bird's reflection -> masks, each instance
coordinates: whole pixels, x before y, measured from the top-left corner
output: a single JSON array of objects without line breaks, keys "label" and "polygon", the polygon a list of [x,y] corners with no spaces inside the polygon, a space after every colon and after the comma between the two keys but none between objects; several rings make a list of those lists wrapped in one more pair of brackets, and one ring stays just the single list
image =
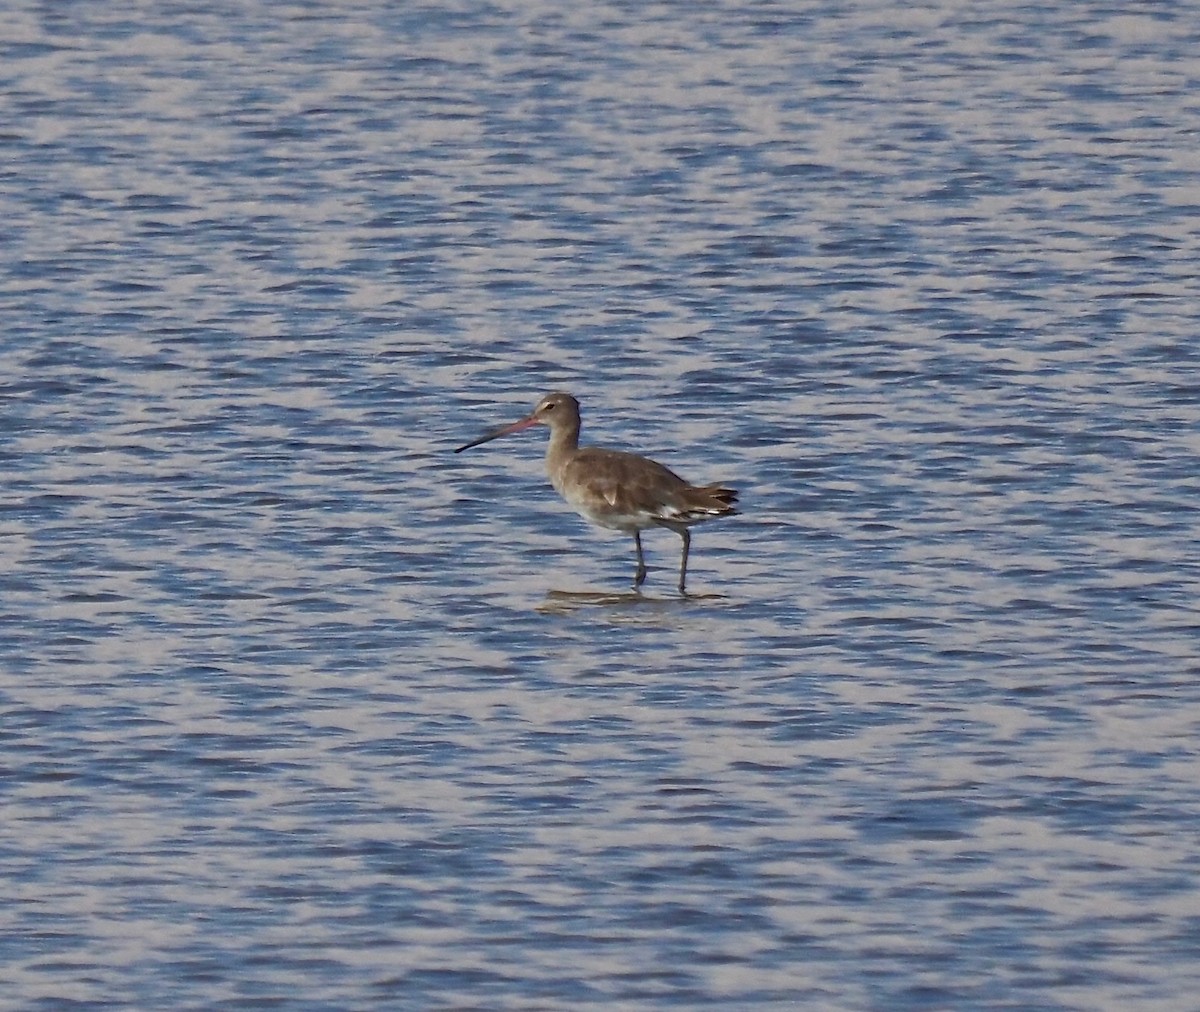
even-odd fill
[{"label": "bird's reflection", "polygon": [[679,610],[693,603],[708,602],[727,599],[723,594],[687,594],[683,596],[658,597],[647,595],[635,590],[619,592],[549,590],[537,611],[548,614],[569,614],[585,608],[593,607],[617,610],[631,609],[654,610]]}]

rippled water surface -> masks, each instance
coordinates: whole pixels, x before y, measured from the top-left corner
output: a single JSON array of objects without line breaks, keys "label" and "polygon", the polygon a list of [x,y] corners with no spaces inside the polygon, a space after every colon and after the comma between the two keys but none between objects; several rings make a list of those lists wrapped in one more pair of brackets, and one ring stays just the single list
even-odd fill
[{"label": "rippled water surface", "polygon": [[[5,252],[0,305],[0,774],[0,1004],[14,1008],[499,1008],[1186,1009],[1200,987],[1200,226],[1200,22],[1186,5],[782,3],[116,4],[9,4],[0,47],[0,234]],[[745,512],[695,530],[688,599],[675,594],[676,535],[647,532],[650,579],[634,596],[629,538],[585,526],[546,485],[541,429],[453,456],[451,449],[558,388],[580,397],[590,440],[651,455],[693,480],[735,484]]]}]

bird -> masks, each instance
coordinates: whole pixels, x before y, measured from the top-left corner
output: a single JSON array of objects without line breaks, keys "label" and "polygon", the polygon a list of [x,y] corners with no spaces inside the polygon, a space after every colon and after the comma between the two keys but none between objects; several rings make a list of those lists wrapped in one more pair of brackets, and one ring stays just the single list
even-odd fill
[{"label": "bird", "polygon": [[683,538],[678,587],[685,596],[691,526],[717,518],[737,515],[738,491],[720,484],[693,486],[660,463],[637,454],[603,448],[579,446],[581,418],[579,401],[569,393],[553,392],[542,397],[527,417],[493,430],[453,451],[457,454],[500,437],[544,424],[551,430],[546,453],[546,469],[554,490],[591,524],[632,534],[638,559],[633,586],[638,591],[646,579],[647,572],[640,534],[652,526],[670,529]]}]

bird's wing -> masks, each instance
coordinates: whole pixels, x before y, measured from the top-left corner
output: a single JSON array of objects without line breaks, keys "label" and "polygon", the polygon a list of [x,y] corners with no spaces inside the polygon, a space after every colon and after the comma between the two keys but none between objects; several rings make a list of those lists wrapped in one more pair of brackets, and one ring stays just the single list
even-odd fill
[{"label": "bird's wing", "polygon": [[628,516],[643,516],[648,520],[674,518],[687,510],[685,493],[689,487],[686,482],[663,465],[638,455],[596,448],[585,448],[575,455],[564,470],[562,494],[575,505],[587,508],[594,513]]}]

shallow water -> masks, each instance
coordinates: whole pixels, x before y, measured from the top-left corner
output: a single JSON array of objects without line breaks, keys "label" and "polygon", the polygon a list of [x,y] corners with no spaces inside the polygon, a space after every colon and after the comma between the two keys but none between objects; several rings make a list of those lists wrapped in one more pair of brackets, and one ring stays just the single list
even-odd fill
[{"label": "shallow water", "polygon": [[[1200,577],[1196,53],[1200,24],[1177,6],[834,5],[808,11],[732,0],[723,4],[477,5],[19,5],[6,16],[0,125],[8,150],[0,217],[7,258],[0,338],[0,769],[3,773],[1,1001],[11,1007],[1181,1009],[1200,985]],[[587,527],[546,486],[535,432],[454,455],[449,450],[559,388],[582,398],[586,439],[650,454],[694,481],[726,481],[741,489],[744,515],[695,529],[687,599],[673,593],[679,539],[648,532],[649,582],[634,596],[630,539]]]}]

